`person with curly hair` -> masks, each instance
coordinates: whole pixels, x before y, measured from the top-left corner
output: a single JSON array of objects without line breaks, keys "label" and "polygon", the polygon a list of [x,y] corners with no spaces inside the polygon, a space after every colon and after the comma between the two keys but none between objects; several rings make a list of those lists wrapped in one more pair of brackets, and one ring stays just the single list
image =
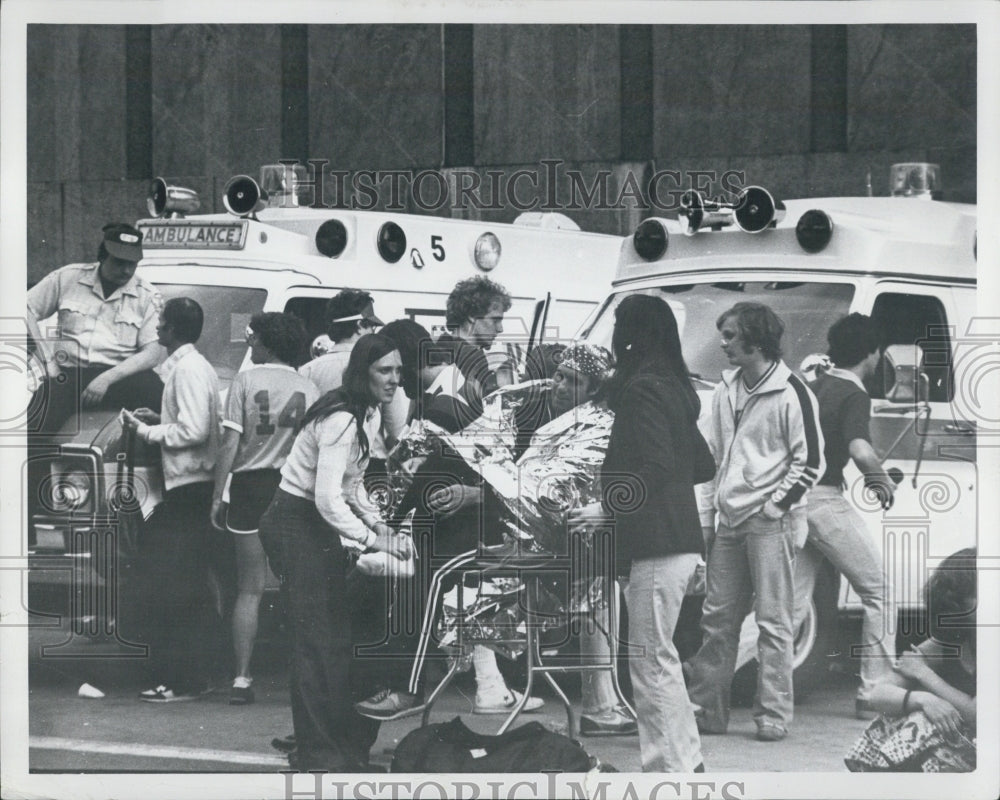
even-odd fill
[{"label": "person with curly hair", "polygon": [[[240,372],[230,385],[222,422],[223,436],[215,471],[211,521],[215,528],[228,532],[235,547],[237,593],[232,614],[232,631],[236,674],[230,693],[230,705],[245,705],[254,701],[250,663],[257,631],[259,609],[267,575],[267,561],[258,533],[258,525],[280,482],[280,471],[291,448],[298,422],[320,394],[312,381],[296,372],[293,364],[306,345],[306,332],[299,318],[289,314],[272,312],[254,314],[246,331],[253,367]],[[228,506],[222,502],[228,484]]]},{"label": "person with curly hair", "polygon": [[872,723],[844,759],[850,771],[963,772],[976,769],[976,610],[978,590],[975,548],[966,548],[951,555],[940,564],[927,582],[924,592],[930,638],[906,651],[895,662],[892,670],[871,692],[870,703],[883,715]]},{"label": "person with curly hair", "polygon": [[496,376],[491,370],[484,351],[489,349],[503,330],[504,315],[512,307],[511,296],[504,287],[484,276],[480,275],[457,282],[448,298],[446,305],[446,323],[448,330],[436,340],[440,345],[454,348],[455,362],[465,379],[464,394],[475,416],[482,412],[482,398],[498,388]]}]

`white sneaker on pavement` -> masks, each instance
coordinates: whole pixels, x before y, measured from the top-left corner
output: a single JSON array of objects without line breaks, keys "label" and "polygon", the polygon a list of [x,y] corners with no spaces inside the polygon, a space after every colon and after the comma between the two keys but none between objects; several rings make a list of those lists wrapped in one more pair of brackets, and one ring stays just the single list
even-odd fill
[{"label": "white sneaker on pavement", "polygon": [[[502,686],[497,690],[490,690],[476,693],[473,709],[473,714],[499,714],[510,713],[521,699],[523,694]],[[536,711],[544,705],[544,700],[533,696],[528,698],[521,712],[531,712]]]}]

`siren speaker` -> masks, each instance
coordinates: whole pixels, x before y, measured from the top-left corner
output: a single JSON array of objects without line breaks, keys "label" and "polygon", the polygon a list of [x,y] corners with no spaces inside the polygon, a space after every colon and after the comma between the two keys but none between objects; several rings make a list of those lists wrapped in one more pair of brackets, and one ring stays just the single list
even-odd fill
[{"label": "siren speaker", "polygon": [[264,208],[267,195],[260,187],[254,179],[246,175],[237,175],[226,184],[224,191],[223,202],[226,209],[231,214],[242,217],[257,212]]},{"label": "siren speaker", "polygon": [[768,191],[758,186],[751,186],[746,188],[739,194],[735,207],[735,216],[736,224],[744,231],[748,233],[759,233],[783,218],[785,210],[783,205],[780,201],[776,201]]},{"label": "siren speaker", "polygon": [[157,177],[152,181],[147,199],[147,207],[151,215],[158,218],[166,215],[177,216],[197,211],[200,207],[200,199],[194,190],[182,187],[168,185],[163,178]]}]

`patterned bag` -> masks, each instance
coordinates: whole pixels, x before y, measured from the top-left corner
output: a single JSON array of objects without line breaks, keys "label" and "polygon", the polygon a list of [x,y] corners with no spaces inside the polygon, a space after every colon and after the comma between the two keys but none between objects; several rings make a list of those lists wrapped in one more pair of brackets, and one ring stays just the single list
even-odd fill
[{"label": "patterned bag", "polygon": [[947,740],[920,710],[899,718],[882,715],[874,720],[851,748],[844,758],[847,768],[853,772],[879,771],[896,772],[970,772],[976,769],[976,741],[961,732],[957,741]]}]

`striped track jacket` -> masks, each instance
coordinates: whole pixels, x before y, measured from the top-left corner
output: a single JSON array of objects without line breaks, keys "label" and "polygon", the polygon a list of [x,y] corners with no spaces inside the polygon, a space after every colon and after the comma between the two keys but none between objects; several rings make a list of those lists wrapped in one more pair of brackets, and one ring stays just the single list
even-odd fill
[{"label": "striped track jacket", "polygon": [[748,401],[738,426],[735,415],[737,381],[741,380],[740,369],[725,371],[713,395],[711,415],[701,420],[702,431],[719,466],[714,480],[696,488],[701,526],[714,527],[717,513],[720,522],[730,527],[738,525],[762,509],[768,498],[785,511],[804,505],[806,492],[817,482],[825,470],[824,444],[818,417],[818,402],[803,380],[780,361],[772,373]]}]

